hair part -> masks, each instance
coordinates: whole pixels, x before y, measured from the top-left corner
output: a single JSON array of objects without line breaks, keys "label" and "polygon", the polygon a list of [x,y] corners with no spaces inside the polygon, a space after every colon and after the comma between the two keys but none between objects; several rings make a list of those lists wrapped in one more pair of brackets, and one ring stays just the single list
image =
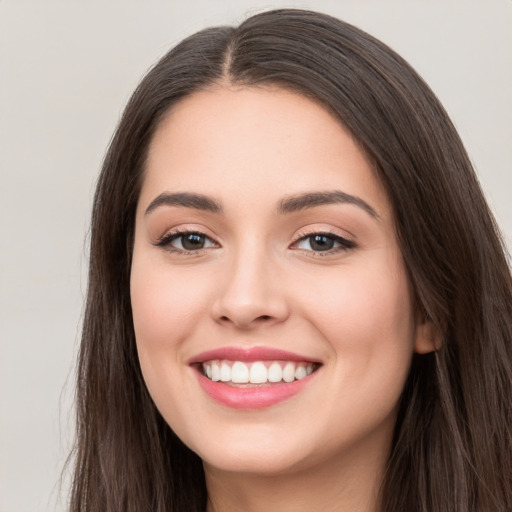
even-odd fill
[{"label": "hair part", "polygon": [[324,14],[290,9],[266,12],[249,18],[237,28],[221,27],[204,30],[184,40],[160,60],[140,83],[130,100],[109,147],[97,185],[93,208],[88,291],[78,368],[76,464],[70,511],[77,512],[205,511],[207,496],[200,458],[181,443],[167,425],[150,398],[139,367],[132,321],[129,284],[136,209],[149,146],[162,118],[183,98],[213,85],[275,86],[291,90],[318,102],[340,119],[372,163],[393,205],[397,235],[419,308],[442,334],[442,347],[432,354],[414,356],[401,402],[388,469],[381,490],[382,512],[458,512],[506,511],[512,501],[512,282],[502,241],[458,134],[434,94],[410,66],[387,46],[355,27]]}]

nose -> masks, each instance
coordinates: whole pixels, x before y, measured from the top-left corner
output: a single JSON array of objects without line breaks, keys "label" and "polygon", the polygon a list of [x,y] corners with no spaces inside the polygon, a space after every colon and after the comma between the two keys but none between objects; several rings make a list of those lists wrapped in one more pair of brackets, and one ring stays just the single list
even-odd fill
[{"label": "nose", "polygon": [[262,251],[248,251],[244,254],[239,254],[235,262],[231,262],[220,277],[212,310],[213,317],[216,322],[228,326],[232,326],[242,330],[254,329],[260,326],[269,326],[283,322],[289,315],[289,306],[286,296],[286,292],[279,277],[279,271],[272,262],[270,257]]}]

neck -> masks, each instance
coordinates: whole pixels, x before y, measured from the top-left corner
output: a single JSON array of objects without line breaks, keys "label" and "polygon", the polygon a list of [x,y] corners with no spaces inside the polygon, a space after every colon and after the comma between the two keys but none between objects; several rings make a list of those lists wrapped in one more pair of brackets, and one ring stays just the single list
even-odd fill
[{"label": "neck", "polygon": [[338,512],[342,510],[353,512],[380,512],[378,497],[389,453],[375,452],[362,454],[346,454],[342,459],[338,457],[328,462],[323,461],[321,465],[304,466],[301,470],[291,471],[282,474],[262,475],[223,471],[205,464],[205,473],[209,499],[207,512],[266,512],[270,510],[278,510],[282,512],[299,512],[315,510],[326,512]]}]

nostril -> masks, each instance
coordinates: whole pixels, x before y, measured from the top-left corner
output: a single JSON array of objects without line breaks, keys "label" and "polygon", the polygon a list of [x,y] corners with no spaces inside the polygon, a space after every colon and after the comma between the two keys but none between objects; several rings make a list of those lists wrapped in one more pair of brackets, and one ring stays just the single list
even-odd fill
[{"label": "nostril", "polygon": [[[255,322],[266,322],[271,320],[272,318],[272,316],[268,315],[261,315],[254,319]],[[224,315],[222,316],[221,316],[219,320],[222,322],[230,322],[232,321],[229,316]]]}]

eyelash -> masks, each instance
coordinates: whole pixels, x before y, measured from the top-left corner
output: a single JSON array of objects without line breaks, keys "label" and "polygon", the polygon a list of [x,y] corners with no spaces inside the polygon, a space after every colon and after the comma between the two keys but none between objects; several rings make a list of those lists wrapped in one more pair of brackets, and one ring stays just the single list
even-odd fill
[{"label": "eyelash", "polygon": [[[318,251],[303,249],[302,250],[314,257],[325,257],[352,249],[356,248],[356,243],[333,232],[319,231],[310,231],[312,232],[300,233],[296,240],[292,243],[292,247],[298,244],[299,242],[308,240],[316,236],[328,238],[339,244],[339,246],[323,251]],[[300,250],[299,248],[294,250]]]},{"label": "eyelash", "polygon": [[[156,246],[164,248],[170,252],[190,256],[200,255],[206,250],[219,245],[207,235],[199,231],[191,230],[180,230],[165,235],[155,243]],[[316,236],[328,238],[339,244],[339,246],[323,251],[316,251],[309,249],[301,249],[295,248],[292,250],[302,250],[314,257],[324,257],[341,252],[347,251],[356,247],[356,243],[333,232],[313,231],[306,233],[301,233],[291,245],[291,248],[301,242]],[[210,241],[212,245],[209,247],[202,247],[198,249],[192,249],[188,250],[175,247],[171,245],[173,241],[191,235],[196,235]]]},{"label": "eyelash", "polygon": [[192,250],[181,249],[171,245],[173,241],[186,236],[195,235],[203,237],[211,242],[213,246],[219,246],[207,235],[199,231],[193,230],[178,230],[165,235],[155,243],[156,246],[164,248],[168,251],[173,253],[182,254],[188,256],[198,255],[204,253],[202,252],[210,247],[203,247],[198,249]]}]

